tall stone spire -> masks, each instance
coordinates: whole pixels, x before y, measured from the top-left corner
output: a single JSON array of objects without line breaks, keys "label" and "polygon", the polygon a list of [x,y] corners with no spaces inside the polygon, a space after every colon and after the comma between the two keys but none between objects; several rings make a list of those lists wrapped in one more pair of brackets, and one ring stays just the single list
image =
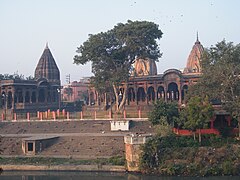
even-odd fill
[{"label": "tall stone spire", "polygon": [[60,84],[60,73],[56,63],[48,46],[48,43],[46,43],[46,46],[40,58],[36,68],[35,71],[35,79],[46,78],[49,82],[53,82],[59,84]]},{"label": "tall stone spire", "polygon": [[204,49],[202,45],[199,40],[198,33],[197,31],[197,38],[195,43],[192,48],[192,49],[188,57],[186,68],[184,69],[184,73],[201,73],[202,69],[201,68],[201,60],[204,50]]}]

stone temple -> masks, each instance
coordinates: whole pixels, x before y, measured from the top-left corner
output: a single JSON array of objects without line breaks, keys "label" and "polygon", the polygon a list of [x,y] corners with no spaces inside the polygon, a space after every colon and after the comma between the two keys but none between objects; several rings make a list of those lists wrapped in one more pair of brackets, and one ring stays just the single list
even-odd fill
[{"label": "stone temple", "polygon": [[61,88],[60,79],[60,72],[52,54],[47,44],[38,62],[33,80],[22,80],[18,79],[12,80],[0,80],[0,88],[2,104],[3,107],[8,113],[13,112],[28,112],[45,111],[49,109],[52,110],[56,110],[59,108],[60,100],[60,86]]},{"label": "stone temple", "polygon": [[[201,69],[201,60],[204,50],[204,49],[197,36],[197,39],[192,48],[187,60],[186,66],[183,71],[176,69],[168,69],[162,74],[157,74],[157,67],[155,61],[148,59],[136,59],[134,66],[133,71],[128,84],[128,89],[124,89],[124,85],[122,85],[120,94],[127,90],[127,100],[125,106],[126,109],[139,108],[143,109],[149,107],[151,104],[159,99],[163,99],[166,101],[177,101],[180,105],[185,103],[184,98],[189,86],[196,83],[200,77],[202,72]],[[108,107],[112,104],[114,95],[110,93],[102,95],[93,88],[89,90],[89,99],[88,106],[101,106]]]}]

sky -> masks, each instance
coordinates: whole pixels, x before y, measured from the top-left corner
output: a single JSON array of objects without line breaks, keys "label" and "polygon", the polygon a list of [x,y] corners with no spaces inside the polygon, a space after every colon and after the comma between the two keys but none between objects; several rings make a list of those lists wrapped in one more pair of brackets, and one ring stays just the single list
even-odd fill
[{"label": "sky", "polygon": [[66,78],[70,73],[70,81],[78,81],[82,78],[91,76],[91,64],[81,65],[73,64],[73,58],[76,53],[76,49],[88,39],[88,35],[106,31],[113,28],[117,23],[126,23],[127,20],[150,21],[158,24],[163,34],[159,42],[160,49],[163,54],[157,63],[158,73],[162,73],[169,68],[183,69],[186,64],[188,56],[196,40],[198,31],[200,41],[203,46],[208,48],[224,39],[228,42],[232,42],[236,44],[240,43],[240,15],[239,10],[240,4],[240,0],[0,0],[0,74],[12,74],[16,73],[26,76],[34,76],[34,71],[47,42],[60,71],[62,85],[67,84]]}]

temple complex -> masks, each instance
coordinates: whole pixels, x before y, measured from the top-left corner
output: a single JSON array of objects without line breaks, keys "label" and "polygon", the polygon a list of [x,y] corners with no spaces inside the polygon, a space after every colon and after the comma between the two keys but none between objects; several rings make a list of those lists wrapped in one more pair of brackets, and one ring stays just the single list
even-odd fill
[{"label": "temple complex", "polygon": [[[166,101],[177,101],[180,105],[185,103],[184,98],[189,86],[197,82],[201,74],[201,68],[200,64],[201,58],[203,54],[204,49],[197,36],[197,40],[194,44],[187,60],[186,68],[182,71],[175,69],[170,69],[166,70],[163,74],[157,74],[157,67],[155,61],[148,59],[136,59],[134,66],[133,71],[128,84],[127,95],[127,100],[124,108],[130,108],[130,106],[138,108],[141,107],[146,107],[159,99],[163,99]],[[105,94],[103,99],[94,88],[89,90],[89,100],[88,105],[97,105],[104,106],[108,107],[112,102],[112,94]],[[125,90],[123,85],[119,92],[120,96]]]},{"label": "temple complex", "polygon": [[59,109],[60,95],[60,89],[61,85],[60,80],[60,73],[57,65],[49,48],[47,44],[38,62],[37,66],[35,70],[35,77],[31,80],[22,80],[18,79],[12,80],[0,80],[0,88],[2,107],[6,113],[19,112],[28,112],[45,111],[49,109],[54,110]]}]

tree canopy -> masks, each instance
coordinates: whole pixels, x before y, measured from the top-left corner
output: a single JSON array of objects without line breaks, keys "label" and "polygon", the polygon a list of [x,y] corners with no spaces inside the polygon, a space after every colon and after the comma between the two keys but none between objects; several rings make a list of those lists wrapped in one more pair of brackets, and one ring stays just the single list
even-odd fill
[{"label": "tree canopy", "polygon": [[[78,47],[76,52],[79,53],[74,56],[74,63],[83,65],[87,63],[87,62],[91,62],[92,66],[92,71],[94,75],[92,78],[92,82],[94,86],[98,91],[103,92],[107,89],[112,88],[114,91],[116,102],[117,104],[118,100],[119,86],[123,81],[126,86],[132,69],[132,65],[137,58],[149,58],[157,61],[161,56],[158,44],[158,40],[162,37],[162,32],[155,23],[146,21],[129,21],[125,24],[121,23],[117,24],[114,28],[107,31],[99,33],[94,35],[90,34],[88,40]],[[125,101],[126,90],[124,91],[122,101],[123,99],[122,105]]]},{"label": "tree canopy", "polygon": [[22,75],[16,74],[11,75],[9,74],[0,74],[0,80],[26,80],[24,79],[28,80],[32,80],[35,79],[31,76],[25,78],[24,75],[20,74]]},{"label": "tree canopy", "polygon": [[154,108],[153,109],[149,115],[149,121],[154,125],[160,124],[161,125],[172,125],[176,120],[179,116],[178,105],[176,102],[166,102],[160,99],[154,104]]}]

